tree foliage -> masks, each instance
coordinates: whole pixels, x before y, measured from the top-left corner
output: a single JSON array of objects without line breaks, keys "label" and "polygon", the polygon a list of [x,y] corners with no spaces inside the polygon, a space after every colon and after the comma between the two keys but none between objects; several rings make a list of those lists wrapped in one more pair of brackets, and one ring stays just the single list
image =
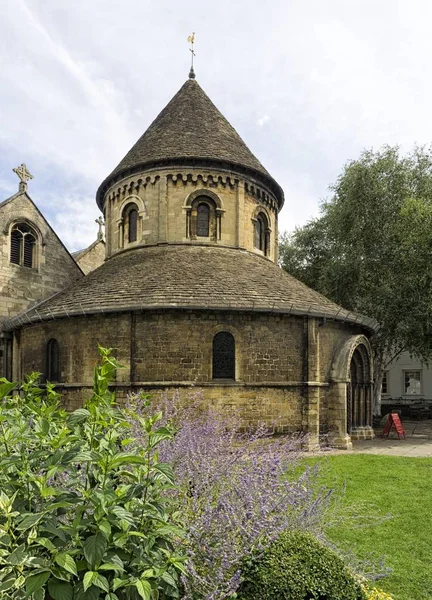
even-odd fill
[{"label": "tree foliage", "polygon": [[417,148],[407,156],[402,156],[398,147],[385,147],[378,152],[364,151],[358,159],[347,164],[335,184],[331,187],[332,197],[322,204],[320,216],[288,235],[283,235],[280,248],[281,264],[289,272],[344,307],[376,319],[380,327],[372,340],[377,374],[381,373],[390,360],[405,350],[425,361],[429,360],[431,353],[430,337],[432,330],[432,149]]}]

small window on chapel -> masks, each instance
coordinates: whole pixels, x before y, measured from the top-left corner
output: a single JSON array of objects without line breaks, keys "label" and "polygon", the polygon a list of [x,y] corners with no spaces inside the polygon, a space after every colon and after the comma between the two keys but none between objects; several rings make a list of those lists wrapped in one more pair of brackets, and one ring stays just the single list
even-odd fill
[{"label": "small window on chapel", "polygon": [[199,203],[197,209],[197,219],[196,232],[197,236],[202,237],[209,237],[210,223],[210,206],[206,203]]},{"label": "small window on chapel", "polygon": [[130,210],[128,217],[129,224],[128,233],[128,240],[129,242],[133,242],[137,240],[137,230],[138,214],[137,210],[134,208]]},{"label": "small window on chapel", "polygon": [[128,204],[123,211],[124,238],[128,243],[132,243],[137,241],[138,237],[138,207],[134,204]]},{"label": "small window on chapel", "polygon": [[31,227],[24,223],[19,223],[14,225],[11,232],[10,262],[19,265],[31,268],[36,268],[36,250],[37,238],[35,233]]},{"label": "small window on chapel", "polygon": [[254,247],[260,250],[266,255],[268,254],[269,246],[269,229],[267,217],[263,213],[259,213],[256,219],[255,224],[255,235],[254,243]]},{"label": "small window on chapel", "polygon": [[50,382],[60,382],[60,355],[59,344],[57,340],[53,338],[48,341],[46,349],[46,380]]},{"label": "small window on chapel", "polygon": [[186,222],[186,236],[194,240],[198,238],[208,238],[203,241],[211,241],[216,242],[220,235],[220,215],[218,216],[216,204],[212,198],[202,195],[193,200],[187,213]]},{"label": "small window on chapel", "polygon": [[228,332],[220,332],[213,337],[213,379],[235,379],[235,340],[232,334]]}]

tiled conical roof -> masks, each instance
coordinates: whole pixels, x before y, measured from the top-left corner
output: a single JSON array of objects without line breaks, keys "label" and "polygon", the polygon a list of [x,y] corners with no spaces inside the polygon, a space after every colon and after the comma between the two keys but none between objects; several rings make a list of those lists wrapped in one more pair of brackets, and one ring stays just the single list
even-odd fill
[{"label": "tiled conical roof", "polygon": [[98,205],[102,208],[104,192],[113,179],[117,176],[146,166],[193,163],[200,160],[223,163],[228,166],[252,173],[265,180],[277,197],[281,206],[283,202],[283,191],[259,161],[252,153],[236,131],[225,118],[194,79],[188,79],[177,93],[98,189],[97,196]]},{"label": "tiled conical roof", "polygon": [[7,322],[4,327],[9,330],[34,322],[84,315],[139,310],[179,309],[260,312],[318,316],[357,324],[372,330],[375,323],[370,319],[345,310],[297,280],[272,262],[256,254],[234,248],[209,246],[163,245],[131,250],[115,256],[71,286]]}]

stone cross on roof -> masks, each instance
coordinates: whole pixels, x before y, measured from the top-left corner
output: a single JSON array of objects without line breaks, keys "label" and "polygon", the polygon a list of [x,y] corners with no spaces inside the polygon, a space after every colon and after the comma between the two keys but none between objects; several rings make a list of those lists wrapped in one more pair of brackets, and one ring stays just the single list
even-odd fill
[{"label": "stone cross on roof", "polygon": [[102,216],[100,216],[94,221],[99,225],[99,229],[97,239],[99,240],[103,240],[103,233],[102,228],[105,224],[104,220]]},{"label": "stone cross on roof", "polygon": [[25,164],[23,163],[18,167],[12,170],[16,173],[20,180],[19,189],[21,191],[26,191],[27,187],[27,182],[31,179],[33,179],[33,177],[28,170]]}]

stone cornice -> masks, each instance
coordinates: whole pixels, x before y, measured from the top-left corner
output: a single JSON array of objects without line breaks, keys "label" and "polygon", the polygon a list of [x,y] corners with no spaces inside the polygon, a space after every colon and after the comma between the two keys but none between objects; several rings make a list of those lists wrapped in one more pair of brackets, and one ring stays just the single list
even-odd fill
[{"label": "stone cornice", "polygon": [[[144,164],[137,165],[133,168],[123,170],[114,176],[110,176],[102,182],[97,191],[96,198],[97,204],[102,211],[106,199],[111,196],[116,183],[120,183],[128,177],[135,175],[139,175],[142,180],[146,181],[151,180],[163,171],[174,172],[180,167],[180,174],[187,173],[191,169],[205,172],[208,168],[208,170],[227,174],[233,180],[242,178],[251,179],[259,183],[261,189],[265,188],[270,191],[276,204],[278,211],[282,208],[284,201],[284,196],[282,188],[272,178],[250,168],[247,168],[242,165],[227,163],[222,161],[201,159],[185,158],[186,159],[167,160]],[[148,176],[143,175],[147,172]]]}]

